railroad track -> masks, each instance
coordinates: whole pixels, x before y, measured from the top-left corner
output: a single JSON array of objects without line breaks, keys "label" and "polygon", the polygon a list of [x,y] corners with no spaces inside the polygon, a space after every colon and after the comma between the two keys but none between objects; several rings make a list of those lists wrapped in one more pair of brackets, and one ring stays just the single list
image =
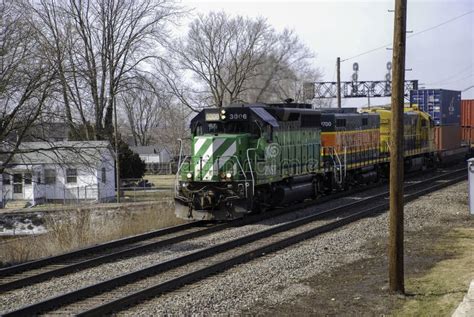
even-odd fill
[{"label": "railroad track", "polygon": [[301,203],[289,208],[280,208],[267,213],[249,216],[244,219],[238,220],[228,223],[213,224],[200,221],[185,224],[166,228],[93,246],[62,254],[20,264],[0,269],[0,292],[5,292],[51,279],[120,259],[130,257],[184,241],[218,232],[229,228],[247,225],[277,216],[298,209],[304,208],[349,195],[376,187],[381,184],[372,184],[372,185],[336,193],[323,197],[315,201]]},{"label": "railroad track", "polygon": [[294,210],[308,207],[317,204],[367,190],[382,185],[378,183],[346,191],[334,193],[314,201],[300,203],[288,208],[281,208],[262,214],[249,216],[243,219],[227,223],[215,224],[199,221],[157,230],[150,232],[105,243],[58,255],[16,265],[0,269],[0,292],[5,292],[51,279],[120,259],[134,256],[160,248],[214,233],[233,227],[244,226],[277,216]]},{"label": "railroad track", "polygon": [[[290,208],[281,208],[267,213],[255,215],[231,222],[218,224],[199,221],[162,229],[89,247],[55,256],[45,258],[8,267],[0,269],[0,292],[5,292],[51,279],[120,259],[134,256],[160,248],[214,233],[233,227],[248,225],[292,211],[295,207]],[[374,185],[351,191],[335,193],[316,201],[319,203],[371,188],[381,184]],[[303,208],[315,202],[298,204],[298,208]]]},{"label": "railroad track", "polygon": [[[51,298],[19,309],[5,314],[7,316],[31,315],[45,312],[63,314],[72,314],[82,316],[98,316],[122,309],[151,297],[158,296],[187,284],[201,280],[213,274],[228,269],[237,264],[247,262],[259,257],[343,226],[365,217],[374,215],[388,209],[388,191],[331,209],[322,211],[235,239],[200,250],[187,255],[163,262],[92,285]],[[405,201],[410,201],[420,196],[440,189],[465,179],[466,175],[465,168],[450,173],[444,174],[413,184],[405,186]]]}]

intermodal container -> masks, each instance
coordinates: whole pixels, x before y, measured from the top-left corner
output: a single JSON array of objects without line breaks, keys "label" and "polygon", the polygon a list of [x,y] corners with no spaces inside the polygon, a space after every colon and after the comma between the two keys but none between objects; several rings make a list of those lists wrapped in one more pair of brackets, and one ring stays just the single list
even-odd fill
[{"label": "intermodal container", "polygon": [[464,127],[474,127],[474,99],[469,99],[471,100],[461,100],[461,125]]},{"label": "intermodal container", "polygon": [[456,124],[460,125],[461,109],[460,102],[461,104],[461,92],[441,89],[422,89],[420,90],[412,90],[410,93],[410,103],[419,105],[419,109],[430,114],[434,121],[435,125],[448,125]]},{"label": "intermodal container", "polygon": [[452,125],[448,125],[436,126],[434,127],[435,133],[435,145],[438,150],[450,150],[458,148],[461,146],[461,128],[459,124]]},{"label": "intermodal container", "polygon": [[474,127],[463,127],[462,126],[461,131],[462,129],[461,136],[462,143],[467,145],[470,144],[474,144]]}]

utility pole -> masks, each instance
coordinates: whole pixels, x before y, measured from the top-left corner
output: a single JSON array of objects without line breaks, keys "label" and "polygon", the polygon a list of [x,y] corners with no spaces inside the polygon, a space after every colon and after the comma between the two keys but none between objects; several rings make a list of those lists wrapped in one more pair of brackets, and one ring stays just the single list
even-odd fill
[{"label": "utility pole", "polygon": [[337,104],[338,108],[341,108],[341,88],[340,71],[340,57],[337,57]]},{"label": "utility pole", "polygon": [[112,97],[111,102],[113,103],[114,119],[114,132],[115,150],[115,154],[116,158],[115,162],[116,176],[116,202],[120,204],[120,186],[121,188],[120,173],[119,152],[118,136],[117,115],[117,111],[116,107],[115,98]]},{"label": "utility pole", "polygon": [[405,55],[407,0],[395,0],[395,7],[392,68],[392,89],[391,106],[392,114],[391,123],[390,172],[390,209],[389,220],[390,224],[389,251],[389,288],[392,293],[404,293],[404,230],[403,226],[404,218],[403,193],[404,169],[404,161],[403,156],[404,152],[403,143],[404,137],[403,133],[404,99],[404,89]]}]

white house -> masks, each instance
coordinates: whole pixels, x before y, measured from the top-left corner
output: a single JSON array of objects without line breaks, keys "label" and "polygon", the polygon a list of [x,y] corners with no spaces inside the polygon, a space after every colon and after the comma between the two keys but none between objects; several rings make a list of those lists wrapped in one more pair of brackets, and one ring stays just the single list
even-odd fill
[{"label": "white house", "polygon": [[102,141],[64,141],[60,142],[23,142],[18,151],[6,167],[2,176],[1,193],[3,204],[17,200],[38,204],[47,201],[63,202],[73,200],[89,200],[104,201],[113,200],[115,195],[115,180],[114,157],[108,142]]},{"label": "white house", "polygon": [[130,148],[133,152],[137,153],[140,157],[146,164],[159,163],[167,163],[171,160],[171,156],[167,149],[156,145],[150,146],[131,146]]}]

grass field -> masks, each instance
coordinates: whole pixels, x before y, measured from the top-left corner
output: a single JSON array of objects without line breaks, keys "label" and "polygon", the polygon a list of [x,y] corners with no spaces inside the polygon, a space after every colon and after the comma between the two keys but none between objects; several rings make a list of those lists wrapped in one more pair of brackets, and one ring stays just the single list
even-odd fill
[{"label": "grass field", "polygon": [[151,175],[145,175],[143,178],[154,184],[154,187],[167,187],[172,188],[174,185],[175,177],[174,173],[173,175],[155,175],[149,174]]},{"label": "grass field", "polygon": [[443,236],[433,248],[438,254],[443,255],[450,254],[449,258],[440,261],[425,274],[411,277],[406,280],[406,287],[410,295],[403,301],[405,305],[393,312],[393,316],[450,316],[453,311],[461,301],[469,286],[470,281],[474,279],[474,271],[471,266],[474,261],[474,228],[458,228]]}]

